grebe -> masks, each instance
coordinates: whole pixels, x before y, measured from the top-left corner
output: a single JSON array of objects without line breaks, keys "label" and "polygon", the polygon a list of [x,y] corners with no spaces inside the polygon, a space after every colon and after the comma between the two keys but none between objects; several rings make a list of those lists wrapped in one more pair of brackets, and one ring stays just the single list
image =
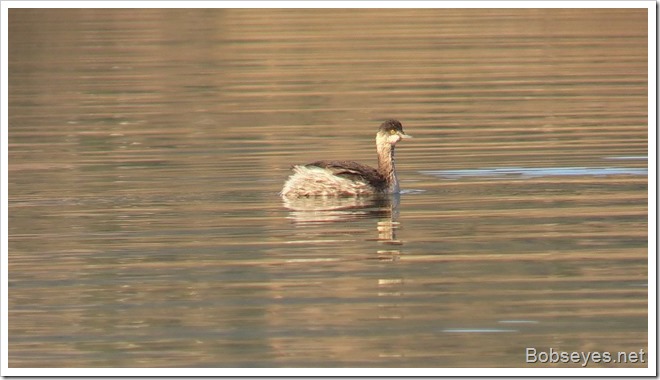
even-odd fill
[{"label": "grebe", "polygon": [[396,143],[405,138],[412,137],[404,133],[402,125],[398,120],[386,120],[380,127],[376,135],[376,145],[378,157],[378,169],[352,161],[318,161],[305,165],[297,165],[292,168],[294,172],[285,183],[280,195],[284,197],[332,196],[347,196],[380,194],[399,193],[399,186],[394,163],[394,152]]}]

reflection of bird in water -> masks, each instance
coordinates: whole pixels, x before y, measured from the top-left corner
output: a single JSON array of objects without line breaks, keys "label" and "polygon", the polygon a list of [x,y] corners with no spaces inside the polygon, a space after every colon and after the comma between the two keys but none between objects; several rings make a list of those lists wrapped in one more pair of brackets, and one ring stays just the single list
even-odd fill
[{"label": "reflection of bird in water", "polygon": [[394,163],[394,150],[396,143],[402,139],[412,137],[405,134],[401,123],[396,120],[387,120],[380,127],[376,136],[376,143],[378,158],[378,169],[352,161],[319,161],[304,165],[298,165],[293,168],[294,172],[285,183],[281,193],[282,197],[333,196],[348,196],[378,194],[399,193],[399,186]]},{"label": "reflection of bird in water", "polygon": [[378,196],[344,197],[298,197],[294,198],[286,197],[283,198],[283,206],[292,211],[289,218],[294,220],[298,225],[332,222],[345,221],[368,218],[382,218],[391,219],[394,214],[398,214],[398,206],[399,200],[398,196],[376,195]]}]

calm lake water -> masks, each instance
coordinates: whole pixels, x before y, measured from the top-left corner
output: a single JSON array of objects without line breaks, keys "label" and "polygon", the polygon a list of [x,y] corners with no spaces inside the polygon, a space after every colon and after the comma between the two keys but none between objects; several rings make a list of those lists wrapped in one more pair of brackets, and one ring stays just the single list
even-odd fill
[{"label": "calm lake water", "polygon": [[[648,352],[647,9],[205,10],[116,9],[76,10],[11,9],[9,17],[9,367],[538,367],[550,364],[526,363],[526,351]],[[375,129],[386,118],[398,118],[414,138],[397,145],[397,166],[403,193],[398,197],[283,202],[278,193],[293,164],[323,159],[351,159],[375,165]],[[589,363],[588,367],[647,367],[640,363]],[[555,367],[582,367],[581,363],[557,363]]]}]

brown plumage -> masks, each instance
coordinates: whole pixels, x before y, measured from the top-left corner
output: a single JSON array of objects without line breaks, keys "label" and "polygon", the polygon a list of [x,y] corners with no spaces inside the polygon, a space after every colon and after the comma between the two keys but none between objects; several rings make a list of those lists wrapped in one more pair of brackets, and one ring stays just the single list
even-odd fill
[{"label": "brown plumage", "polygon": [[399,193],[399,186],[394,164],[394,145],[403,138],[410,138],[403,131],[401,123],[396,120],[387,120],[380,127],[376,137],[376,141],[378,156],[378,169],[353,161],[318,161],[305,165],[293,166],[294,174],[289,177],[284,186],[281,195],[287,197],[314,196],[320,195],[331,196],[363,195],[381,193]]},{"label": "brown plumage", "polygon": [[387,183],[386,177],[373,167],[353,161],[317,161],[304,166],[311,167],[317,167],[326,169],[331,171],[333,175],[343,177],[353,181],[365,181],[370,185],[377,189],[386,187]]}]

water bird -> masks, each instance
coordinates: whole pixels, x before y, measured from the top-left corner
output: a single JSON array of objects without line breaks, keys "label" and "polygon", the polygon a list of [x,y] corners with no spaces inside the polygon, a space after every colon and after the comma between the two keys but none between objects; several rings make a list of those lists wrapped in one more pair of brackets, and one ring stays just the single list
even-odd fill
[{"label": "water bird", "polygon": [[413,137],[404,133],[401,121],[390,119],[381,124],[376,135],[376,147],[378,159],[378,169],[353,161],[318,161],[303,165],[296,165],[292,168],[294,173],[286,180],[280,195],[288,198],[318,196],[352,196],[382,194],[397,194],[400,190],[394,160],[395,145],[403,139]]}]

